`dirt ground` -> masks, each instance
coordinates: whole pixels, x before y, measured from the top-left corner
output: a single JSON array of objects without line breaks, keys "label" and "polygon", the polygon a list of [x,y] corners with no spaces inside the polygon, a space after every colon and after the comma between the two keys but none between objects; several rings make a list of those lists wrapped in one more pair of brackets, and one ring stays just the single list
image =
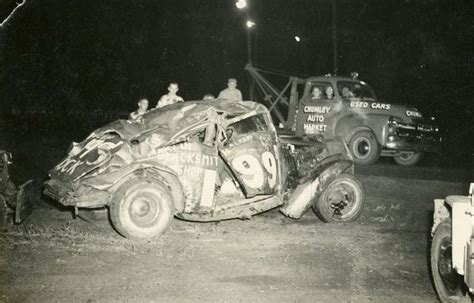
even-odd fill
[{"label": "dirt ground", "polygon": [[[118,235],[106,221],[92,224],[73,218],[71,212],[60,208],[45,197],[38,200],[33,213],[23,225],[13,226],[0,239],[0,302],[181,302],[185,301],[230,302],[432,302],[437,300],[430,280],[428,256],[433,199],[452,194],[467,194],[468,184],[459,180],[447,182],[438,180],[425,180],[414,177],[406,178],[395,177],[398,167],[388,164],[382,164],[371,169],[360,169],[358,175],[365,188],[367,196],[365,208],[357,222],[342,224],[327,224],[320,222],[310,210],[300,221],[284,217],[276,209],[247,220],[232,220],[215,223],[198,223],[175,220],[162,238],[152,242],[133,242]],[[431,176],[430,170],[415,168]],[[34,195],[39,195],[39,188],[34,188]],[[376,172],[383,171],[385,176]]]},{"label": "dirt ground", "polygon": [[18,184],[32,177],[35,183],[28,191],[35,204],[34,211],[24,224],[11,226],[7,233],[0,233],[0,302],[289,302],[435,302],[436,298],[430,279],[428,258],[433,200],[451,194],[467,194],[469,178],[469,170],[448,169],[440,163],[431,167],[401,168],[386,160],[369,167],[357,167],[356,174],[366,189],[366,200],[363,212],[356,222],[343,224],[323,224],[310,210],[301,220],[293,220],[285,217],[275,210],[256,216],[249,220],[232,220],[215,223],[198,223],[174,220],[169,230],[158,240],[151,242],[133,242],[123,238],[114,231],[107,221],[91,224],[73,218],[72,213],[41,195],[41,186],[49,169],[59,162],[72,140],[79,141],[96,125],[78,125],[82,121],[103,125],[103,121],[82,119],[61,125],[46,119],[36,121],[29,119],[10,121],[2,119],[0,125],[0,143],[14,155],[13,178]]}]

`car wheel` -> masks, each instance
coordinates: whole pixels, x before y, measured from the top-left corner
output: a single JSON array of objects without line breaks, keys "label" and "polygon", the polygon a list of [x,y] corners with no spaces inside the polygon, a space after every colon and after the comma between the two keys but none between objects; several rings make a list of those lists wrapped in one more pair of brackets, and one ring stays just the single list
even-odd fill
[{"label": "car wheel", "polygon": [[314,212],[325,222],[347,222],[355,220],[360,215],[364,201],[365,195],[364,190],[361,184],[354,176],[346,174],[341,174],[335,178],[321,194],[312,207]]},{"label": "car wheel", "polygon": [[380,155],[380,148],[376,138],[372,131],[366,130],[362,130],[355,133],[351,138],[348,143],[350,151],[354,159],[354,162],[358,164],[367,165],[375,163],[378,159]]},{"label": "car wheel", "polygon": [[452,248],[451,227],[451,223],[450,219],[446,219],[437,226],[437,227],[432,240],[430,261],[433,280],[435,288],[441,302],[471,302],[471,300],[466,294],[466,285],[465,287],[463,276],[458,274],[452,266]]},{"label": "car wheel", "polygon": [[102,208],[95,209],[91,209],[83,208],[78,210],[77,217],[87,222],[92,223],[104,221],[108,219],[108,209],[104,207]]},{"label": "car wheel", "polygon": [[111,220],[116,230],[123,236],[127,238],[138,239],[148,239],[156,237],[162,234],[168,226],[173,216],[173,200],[169,188],[159,179],[148,177],[138,177],[126,182],[119,188],[114,196],[110,209],[110,214]]},{"label": "car wheel", "polygon": [[405,166],[413,166],[417,164],[422,160],[423,156],[423,154],[419,152],[400,152],[400,154],[394,157],[394,160],[397,164]]}]

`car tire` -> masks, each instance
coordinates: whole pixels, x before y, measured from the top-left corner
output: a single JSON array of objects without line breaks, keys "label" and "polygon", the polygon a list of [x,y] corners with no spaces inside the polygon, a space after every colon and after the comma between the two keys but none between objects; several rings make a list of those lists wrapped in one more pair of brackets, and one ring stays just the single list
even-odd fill
[{"label": "car tire", "polygon": [[350,139],[348,144],[350,151],[355,163],[363,165],[367,165],[375,163],[378,159],[380,155],[380,147],[378,143],[377,139],[373,132],[369,130],[362,130],[355,133]]},{"label": "car tire", "polygon": [[471,298],[467,295],[467,289],[464,283],[463,276],[458,274],[452,267],[452,252],[451,219],[449,218],[441,222],[437,227],[434,233],[431,246],[431,254],[430,259],[432,276],[435,289],[441,302],[471,302]]},{"label": "car tire", "polygon": [[108,219],[108,209],[105,207],[96,209],[91,209],[83,208],[78,210],[77,217],[84,221],[91,223],[94,223],[104,221]]},{"label": "car tire", "polygon": [[113,226],[122,236],[132,239],[151,239],[163,234],[169,225],[173,215],[174,205],[172,196],[169,189],[161,179],[149,177],[138,177],[128,181],[121,185],[114,196],[113,201],[110,207],[110,216]]},{"label": "car tire", "polygon": [[319,196],[312,206],[313,210],[320,219],[325,222],[347,222],[354,221],[360,214],[362,210],[365,198],[365,193],[361,184],[354,176],[347,174],[341,174],[335,178]]},{"label": "car tire", "polygon": [[398,164],[404,166],[413,166],[417,164],[421,161],[423,157],[423,153],[419,152],[400,152],[400,154],[394,157],[394,161]]}]

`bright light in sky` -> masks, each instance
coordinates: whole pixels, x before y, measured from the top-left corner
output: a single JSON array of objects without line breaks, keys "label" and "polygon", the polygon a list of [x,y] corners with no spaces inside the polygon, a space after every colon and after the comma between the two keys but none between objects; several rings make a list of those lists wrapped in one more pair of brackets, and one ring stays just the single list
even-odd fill
[{"label": "bright light in sky", "polygon": [[246,23],[246,25],[249,29],[250,28],[256,25],[255,22],[254,22],[250,20],[249,19]]},{"label": "bright light in sky", "polygon": [[296,36],[293,38],[297,41],[295,42],[300,42],[301,40],[302,39],[298,36]]},{"label": "bright light in sky", "polygon": [[238,9],[242,9],[246,7],[247,5],[247,1],[245,0],[238,0],[235,4]]}]

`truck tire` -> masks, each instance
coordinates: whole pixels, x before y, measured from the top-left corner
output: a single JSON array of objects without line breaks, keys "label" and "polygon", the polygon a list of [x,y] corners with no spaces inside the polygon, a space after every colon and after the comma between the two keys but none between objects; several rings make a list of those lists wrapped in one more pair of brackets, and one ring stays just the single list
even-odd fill
[{"label": "truck tire", "polygon": [[364,203],[365,195],[364,190],[361,184],[353,175],[345,174],[341,174],[335,178],[321,194],[312,206],[313,210],[320,219],[325,222],[348,222],[353,221],[360,215]]},{"label": "truck tire", "polygon": [[348,145],[349,149],[354,159],[355,163],[363,165],[367,165],[375,163],[378,159],[380,155],[380,148],[376,138],[372,131],[368,130],[362,130],[355,133],[350,139]]},{"label": "truck tire", "polygon": [[467,288],[464,283],[463,276],[458,274],[452,267],[452,259],[451,218],[447,218],[438,225],[436,229],[432,240],[430,261],[431,265],[431,272],[435,289],[441,302],[471,302],[471,300],[467,294]]},{"label": "truck tire", "polygon": [[417,164],[421,161],[423,157],[423,153],[417,152],[400,152],[400,154],[394,157],[394,161],[398,164],[404,166],[413,166]]},{"label": "truck tire", "polygon": [[162,234],[168,227],[173,216],[174,205],[172,196],[169,189],[161,179],[149,177],[137,177],[128,181],[121,185],[115,194],[110,209],[110,217],[114,227],[123,237],[134,239],[149,239],[154,238]]}]

